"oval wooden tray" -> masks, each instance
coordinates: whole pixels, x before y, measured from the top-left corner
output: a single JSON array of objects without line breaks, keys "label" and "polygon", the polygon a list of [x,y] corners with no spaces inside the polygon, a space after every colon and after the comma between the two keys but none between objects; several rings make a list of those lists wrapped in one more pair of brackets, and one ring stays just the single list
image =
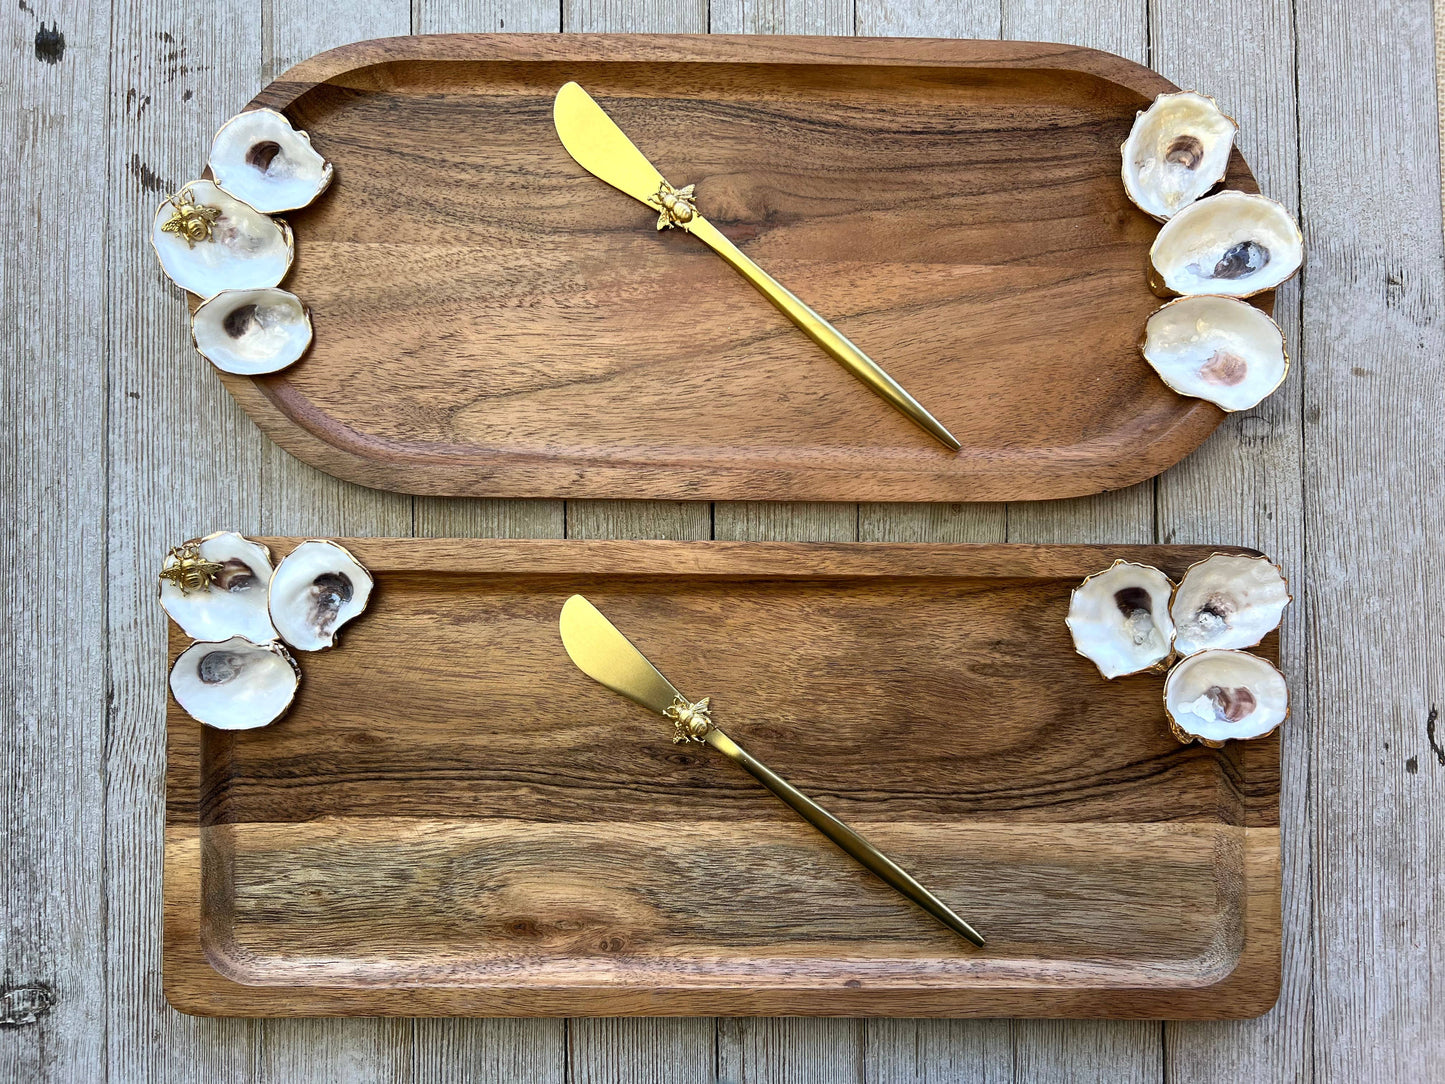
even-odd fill
[{"label": "oval wooden tray", "polygon": [[[165,897],[165,992],[185,1012],[228,1015],[784,1015],[1236,1017],[1261,1014],[1274,1002],[1281,981],[1278,736],[1216,749],[1177,743],[1164,720],[1160,674],[1106,681],[1072,647],[1064,621],[1072,586],[1118,557],[1153,562],[1175,576],[1211,548],[432,540],[347,540],[378,580],[369,613],[343,630],[337,650],[297,656],[304,674],[296,707],[275,726],[244,733],[205,731],[169,701]],[[687,693],[712,696],[717,720],[752,752],[874,840],[984,932],[989,945],[977,951],[856,865],[722,755],[672,744],[670,725],[584,676],[567,658],[556,625],[565,598],[584,591]],[[186,645],[172,626],[171,657]],[[1277,660],[1275,636],[1258,650]]]},{"label": "oval wooden tray", "polygon": [[[1118,56],[1069,46],[984,41],[573,35],[461,35],[388,39],[348,46],[302,62],[255,99],[286,111],[336,164],[336,183],[313,207],[291,214],[299,257],[288,285],[313,309],[317,342],[302,363],[275,377],[222,377],[241,404],[278,444],[322,470],[370,486],[435,495],[880,500],[1051,499],[1118,488],[1157,474],[1195,448],[1223,417],[1215,407],[1171,393],[1137,355],[1136,341],[1156,300],[1145,286],[1145,255],[1158,226],[1125,199],[1118,149],[1138,109],[1170,83]],[[582,171],[561,148],[551,122],[552,95],[569,78],[586,85],[674,184],[697,183],[701,208],[750,255],[868,351],[964,442],[953,456],[888,408],[803,336],[710,251],[681,231],[655,232],[648,210]],[[1236,154],[1229,183],[1254,191],[1248,168]]]}]

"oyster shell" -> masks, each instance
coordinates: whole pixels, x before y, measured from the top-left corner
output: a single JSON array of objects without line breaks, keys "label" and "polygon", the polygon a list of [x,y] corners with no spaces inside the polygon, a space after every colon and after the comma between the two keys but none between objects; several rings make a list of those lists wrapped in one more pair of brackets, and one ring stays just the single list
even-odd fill
[{"label": "oyster shell", "polygon": [[1239,650],[1208,650],[1183,659],[1170,671],[1165,683],[1164,702],[1172,731],[1182,743],[1197,739],[1215,747],[1230,739],[1249,739],[1268,735],[1287,719],[1289,711],[1288,692],[1284,677],[1269,661]]},{"label": "oyster shell", "polygon": [[219,642],[196,641],[178,656],[170,674],[170,687],[177,702],[193,718],[206,725],[225,730],[242,730],[265,726],[280,717],[290,707],[300,680],[299,668],[283,646],[274,641],[260,645],[238,635]]},{"label": "oyster shell", "polygon": [[1224,178],[1237,130],[1237,123],[1218,109],[1214,99],[1192,91],[1160,94],[1147,110],[1139,112],[1129,135],[1121,148],[1123,184],[1130,199],[1148,214],[1162,222],[1209,191]]},{"label": "oyster shell", "polygon": [[221,190],[211,180],[192,181],[161,204],[153,221],[152,242],[165,274],[182,289],[207,299],[226,289],[258,289],[276,286],[287,274],[295,252],[291,230],[283,221],[273,219]]},{"label": "oyster shell", "polygon": [[1175,650],[1184,657],[1209,649],[1236,649],[1254,646],[1279,625],[1284,610],[1291,600],[1286,581],[1279,568],[1264,557],[1216,554],[1188,568],[1178,587],[1170,611],[1176,629]]},{"label": "oyster shell", "polygon": [[373,585],[372,576],[346,549],[331,541],[309,540],[302,543],[281,561],[272,578],[269,593],[271,619],[284,641],[299,650],[314,651],[333,646],[338,628],[365,610]]},{"label": "oyster shell", "polygon": [[[238,635],[259,644],[277,637],[268,610],[268,588],[273,572],[269,549],[232,531],[214,533],[172,550],[164,562],[158,597],[163,608],[188,636],[196,640],[221,641]],[[181,563],[190,547],[201,561],[216,568],[195,579],[200,585],[167,579]]]},{"label": "oyster shell", "polygon": [[1209,400],[1228,412],[1252,408],[1279,387],[1288,372],[1288,359],[1282,332],[1270,317],[1245,301],[1213,295],[1198,295],[1172,300],[1150,316],[1140,343],[1141,353],[1168,386],[1180,394]]},{"label": "oyster shell", "polygon": [[1303,259],[1303,240],[1297,224],[1281,204],[1262,196],[1227,190],[1192,203],[1168,220],[1160,230],[1150,250],[1150,286],[1162,296],[1208,294],[1248,297],[1277,287],[1298,271]]},{"label": "oyster shell", "polygon": [[295,362],[308,348],[313,337],[309,313],[295,295],[275,287],[252,290],[225,290],[199,305],[192,317],[192,337],[197,350],[221,371],[246,375],[276,372]]},{"label": "oyster shell", "polygon": [[1171,655],[1174,627],[1168,610],[1173,584],[1163,572],[1151,566],[1118,560],[1109,569],[1088,577],[1072,593],[1067,621],[1077,652],[1094,662],[1106,679],[1160,667]]},{"label": "oyster shell", "polygon": [[262,108],[240,113],[223,124],[214,138],[208,160],[211,173],[222,189],[264,214],[305,207],[330,185],[333,173],[332,166],[312,147],[308,133],[293,127],[289,120],[278,111]]}]

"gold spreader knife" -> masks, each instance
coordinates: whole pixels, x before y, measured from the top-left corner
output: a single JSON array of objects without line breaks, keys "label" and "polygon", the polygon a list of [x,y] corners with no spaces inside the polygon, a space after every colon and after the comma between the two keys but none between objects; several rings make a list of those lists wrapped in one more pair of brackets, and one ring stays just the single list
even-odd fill
[{"label": "gold spreader knife", "polygon": [[728,756],[853,858],[949,928],[976,945],[984,945],[984,938],[921,884],[857,833],[766,767],[725,734],[710,717],[710,696],[694,703],[685,698],[593,604],[581,595],[572,595],[563,606],[559,623],[563,645],[574,663],[596,681],[670,720],[674,725],[674,742],[707,744]]},{"label": "gold spreader knife", "polygon": [[679,227],[709,245],[808,336],[882,398],[953,451],[960,449],[960,442],[884,370],[838,330],[759,267],[697,211],[693,184],[678,189],[670,185],[597,103],[574,81],[560,88],[554,102],[554,123],[560,139],[568,153],[588,172],[658,212],[657,229]]}]

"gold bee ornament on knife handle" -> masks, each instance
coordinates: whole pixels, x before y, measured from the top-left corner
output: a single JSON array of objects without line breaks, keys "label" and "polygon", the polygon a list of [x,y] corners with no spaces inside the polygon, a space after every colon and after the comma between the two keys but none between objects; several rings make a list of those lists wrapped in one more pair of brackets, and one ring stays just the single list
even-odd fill
[{"label": "gold bee ornament on knife handle", "polygon": [[761,763],[721,730],[711,717],[711,697],[692,702],[678,691],[616,627],[582,595],[572,595],[564,605],[558,623],[565,650],[578,668],[600,683],[672,721],[674,728],[673,742],[707,744],[733,760],[845,852],[944,925],[979,947],[985,943],[981,935],[920,883],[851,828]]},{"label": "gold bee ornament on knife handle", "polygon": [[554,125],[566,151],[588,172],[658,212],[657,229],[680,228],[708,244],[810,338],[883,399],[950,449],[957,452],[961,443],[880,366],[827,321],[760,268],[699,212],[695,198],[695,185],[674,188],[589,95],[573,81],[560,88],[554,102]]}]

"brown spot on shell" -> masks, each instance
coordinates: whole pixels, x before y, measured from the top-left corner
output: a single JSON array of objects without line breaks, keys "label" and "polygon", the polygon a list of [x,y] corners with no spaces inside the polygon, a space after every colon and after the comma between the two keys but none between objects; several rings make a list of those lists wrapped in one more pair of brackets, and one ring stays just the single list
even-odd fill
[{"label": "brown spot on shell", "polygon": [[263,172],[268,171],[272,163],[281,150],[279,143],[272,141],[262,141],[252,145],[248,150],[245,159],[247,164]]},{"label": "brown spot on shell", "polygon": [[1210,383],[1222,386],[1234,386],[1243,382],[1248,374],[1248,366],[1246,360],[1234,353],[1221,349],[1216,351],[1200,368],[1199,375]]},{"label": "brown spot on shell", "polygon": [[1251,238],[1238,243],[1224,252],[1211,273],[1213,278],[1224,279],[1236,279],[1243,278],[1262,269],[1269,261],[1269,249]]},{"label": "brown spot on shell", "polygon": [[1215,685],[1209,688],[1205,694],[1210,700],[1221,717],[1231,723],[1238,723],[1248,716],[1257,707],[1257,699],[1251,690],[1243,686],[1230,689]]},{"label": "brown spot on shell", "polygon": [[1210,596],[1199,608],[1199,614],[1209,615],[1227,623],[1228,618],[1235,612],[1236,607],[1232,599],[1220,594]]},{"label": "brown spot on shell", "polygon": [[338,572],[325,572],[315,578],[311,591],[312,598],[311,623],[323,635],[332,628],[342,605],[350,601],[353,595],[353,586],[348,576]]},{"label": "brown spot on shell", "polygon": [[1199,138],[1191,134],[1183,134],[1174,139],[1165,152],[1165,161],[1174,164],[1179,164],[1190,170],[1197,168],[1203,157],[1205,147]]},{"label": "brown spot on shell", "polygon": [[232,592],[246,590],[255,584],[257,577],[254,571],[243,561],[238,558],[232,558],[224,562],[214,581],[221,589]]},{"label": "brown spot on shell", "polygon": [[236,307],[223,318],[222,325],[225,332],[231,339],[239,339],[245,336],[258,322],[257,317],[258,307],[255,303]]},{"label": "brown spot on shell", "polygon": [[1114,595],[1115,602],[1121,613],[1128,617],[1141,610],[1146,614],[1152,614],[1152,601],[1147,590],[1138,586],[1129,586],[1116,591]]}]

